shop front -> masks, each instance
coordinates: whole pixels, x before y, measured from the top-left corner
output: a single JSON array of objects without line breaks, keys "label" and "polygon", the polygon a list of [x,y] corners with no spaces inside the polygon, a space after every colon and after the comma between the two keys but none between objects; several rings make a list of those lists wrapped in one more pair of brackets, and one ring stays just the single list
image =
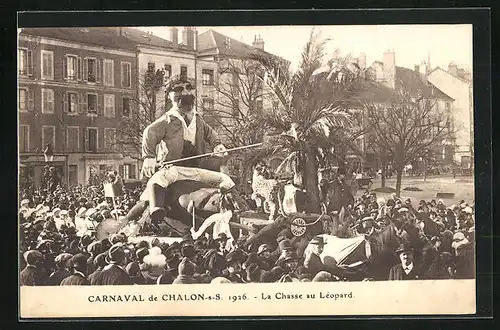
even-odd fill
[{"label": "shop front", "polygon": [[67,160],[67,155],[54,155],[52,161],[46,162],[43,154],[21,154],[19,160],[19,182],[20,188],[27,188],[31,187],[38,188],[42,186],[44,182],[44,173],[48,168],[53,167],[62,185],[67,185],[68,181]]}]

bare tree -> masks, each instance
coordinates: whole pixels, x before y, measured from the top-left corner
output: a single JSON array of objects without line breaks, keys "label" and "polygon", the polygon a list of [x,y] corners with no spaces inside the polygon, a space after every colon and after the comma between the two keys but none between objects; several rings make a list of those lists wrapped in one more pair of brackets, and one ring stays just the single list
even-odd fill
[{"label": "bare tree", "polygon": [[231,58],[222,60],[219,66],[219,77],[218,81],[214,86],[216,96],[212,109],[206,109],[204,115],[208,122],[217,128],[226,136],[228,147],[234,147],[256,143],[260,141],[263,134],[263,130],[256,127],[252,127],[249,119],[253,116],[264,111],[264,100],[270,98],[271,94],[263,87],[262,78],[264,73],[261,64],[254,60],[250,59],[241,59]]},{"label": "bare tree", "polygon": [[370,130],[369,135],[370,145],[385,161],[392,160],[397,175],[396,188],[396,195],[400,195],[403,170],[405,166],[411,162],[421,159],[425,161],[431,158],[434,150],[442,145],[443,141],[452,137],[453,133],[450,123],[450,118],[443,113],[438,111],[435,106],[435,101],[431,96],[420,93],[418,97],[412,97],[406,88],[400,92],[398,100],[385,105],[366,104],[365,109],[365,123]]},{"label": "bare tree", "polygon": [[[139,85],[139,94],[133,99],[130,105],[130,114],[123,116],[120,125],[120,132],[117,136],[116,141],[117,145],[121,146],[123,154],[135,159],[140,159],[142,148],[142,136],[145,128],[159,117],[165,110],[165,101],[162,93],[165,82],[164,76],[165,72],[162,70],[155,71],[149,70],[144,73]],[[138,111],[132,111],[132,109],[138,109]]]}]

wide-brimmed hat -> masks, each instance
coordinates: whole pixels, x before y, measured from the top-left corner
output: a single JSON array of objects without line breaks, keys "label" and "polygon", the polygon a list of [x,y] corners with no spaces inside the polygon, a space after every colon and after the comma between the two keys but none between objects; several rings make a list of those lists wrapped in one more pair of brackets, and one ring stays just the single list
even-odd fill
[{"label": "wide-brimmed hat", "polygon": [[400,244],[398,248],[395,252],[396,254],[400,254],[406,252],[413,252],[414,250],[412,246],[406,243],[402,243],[404,244]]},{"label": "wide-brimmed hat", "polygon": [[23,199],[20,203],[21,206],[26,205],[28,205],[30,201],[27,199]]},{"label": "wide-brimmed hat", "polygon": [[43,255],[40,251],[34,250],[30,250],[25,252],[24,251],[23,256],[24,258],[27,263],[30,264],[34,263],[36,261],[40,261],[43,259]]},{"label": "wide-brimmed hat", "polygon": [[228,237],[225,233],[222,232],[218,234],[217,238],[215,238],[215,241],[218,241],[225,242],[230,239]]},{"label": "wide-brimmed hat", "polygon": [[166,258],[166,262],[164,268],[167,273],[171,273],[176,272],[178,271],[178,267],[180,262],[179,258],[177,256],[173,256],[167,259]]},{"label": "wide-brimmed hat", "polygon": [[313,237],[309,243],[309,244],[318,245],[324,245],[324,238],[320,236],[317,236]]}]

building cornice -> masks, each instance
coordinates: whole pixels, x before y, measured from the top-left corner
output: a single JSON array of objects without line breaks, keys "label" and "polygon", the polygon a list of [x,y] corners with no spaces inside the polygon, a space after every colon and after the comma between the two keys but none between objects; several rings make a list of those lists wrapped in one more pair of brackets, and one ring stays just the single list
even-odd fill
[{"label": "building cornice", "polygon": [[79,49],[89,51],[101,52],[116,55],[126,56],[130,57],[134,57],[136,52],[130,51],[114,49],[107,48],[107,47],[84,44],[85,43],[74,42],[58,39],[45,37],[35,36],[29,36],[21,35],[19,37],[19,41],[33,42],[37,42],[42,44],[63,47]]},{"label": "building cornice", "polygon": [[81,83],[64,82],[56,81],[43,80],[20,77],[18,82],[21,84],[35,85],[53,87],[61,87],[75,90],[79,90],[83,89],[93,91],[97,91],[103,93],[108,92],[121,93],[132,94],[135,92],[133,88],[120,88],[116,87],[104,86],[100,84],[92,85]]},{"label": "building cornice", "polygon": [[142,54],[146,54],[160,56],[176,57],[177,58],[190,59],[194,60],[196,56],[197,55],[193,52],[189,52],[179,51],[168,50],[164,48],[152,46],[148,46],[140,45],[137,48],[139,52],[139,57],[141,53]]}]

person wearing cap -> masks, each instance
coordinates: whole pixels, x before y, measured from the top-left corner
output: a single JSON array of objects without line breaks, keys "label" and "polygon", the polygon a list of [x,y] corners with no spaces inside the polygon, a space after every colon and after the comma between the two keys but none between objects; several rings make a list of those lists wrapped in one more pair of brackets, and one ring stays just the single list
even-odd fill
[{"label": "person wearing cap", "polygon": [[164,268],[164,273],[157,278],[156,284],[160,285],[161,284],[172,284],[173,280],[177,278],[179,269],[180,259],[176,256],[172,256],[172,257],[166,260],[165,269]]},{"label": "person wearing cap", "polygon": [[195,273],[196,265],[193,263],[187,258],[183,258],[179,264],[178,269],[178,275],[171,284],[191,284],[196,283],[196,282],[193,277]]},{"label": "person wearing cap", "polygon": [[61,284],[62,280],[70,276],[71,274],[69,270],[69,260],[74,256],[68,253],[63,253],[56,256],[55,260],[56,270],[50,275],[46,285],[53,286],[58,286]]},{"label": "person wearing cap", "polygon": [[228,275],[226,276],[231,282],[236,283],[245,283],[245,282],[241,273],[242,271],[242,263],[245,261],[246,257],[240,250],[236,250],[229,253],[226,257],[227,265],[228,263],[227,269]]},{"label": "person wearing cap", "polygon": [[26,267],[20,272],[19,282],[21,286],[37,286],[44,285],[43,270],[40,268],[43,262],[44,257],[42,253],[36,250],[29,250],[24,253],[23,256],[26,263]]},{"label": "person wearing cap", "polygon": [[146,281],[142,274],[138,263],[134,261],[135,262],[130,262],[126,267],[126,271],[129,276],[131,281],[133,285],[142,285],[146,284]]},{"label": "person wearing cap", "polygon": [[303,264],[307,270],[309,274],[315,274],[321,271],[326,269],[320,257],[321,253],[323,252],[324,246],[324,241],[323,237],[319,236],[315,236],[309,243],[309,245],[304,254],[304,262]]},{"label": "person wearing cap", "polygon": [[132,282],[128,274],[124,268],[126,261],[126,255],[122,244],[116,244],[111,246],[106,257],[106,261],[108,264],[96,277],[95,281],[97,285],[131,285]]},{"label": "person wearing cap", "polygon": [[272,251],[272,249],[270,245],[268,244],[261,244],[258,248],[257,253],[259,257],[264,259],[267,260],[270,258]]},{"label": "person wearing cap", "polygon": [[102,271],[107,264],[105,259],[107,254],[105,252],[98,254],[93,260],[93,267],[95,270],[87,276],[88,281],[89,279],[90,285],[96,285],[96,279],[97,277]]},{"label": "person wearing cap", "polygon": [[413,254],[414,250],[409,244],[403,243],[399,247],[395,252],[399,257],[401,263],[391,268],[389,274],[389,280],[415,280],[420,278],[420,270],[414,262]]},{"label": "person wearing cap", "polygon": [[69,261],[70,264],[73,270],[73,275],[63,279],[60,285],[63,286],[86,285],[90,285],[90,283],[87,279],[85,274],[87,267],[87,258],[84,254],[80,253],[73,256]]},{"label": "person wearing cap", "polygon": [[281,265],[285,270],[292,278],[296,278],[297,277],[295,273],[300,264],[300,262],[302,258],[296,254],[296,252],[292,250],[293,251],[288,251],[281,264]]}]

